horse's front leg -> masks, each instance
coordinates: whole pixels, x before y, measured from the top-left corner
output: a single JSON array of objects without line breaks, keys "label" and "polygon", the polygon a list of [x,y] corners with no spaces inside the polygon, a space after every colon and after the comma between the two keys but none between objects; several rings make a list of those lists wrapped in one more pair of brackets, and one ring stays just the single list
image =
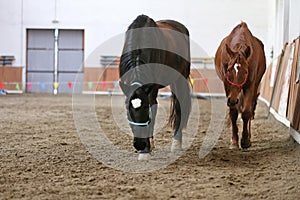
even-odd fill
[{"label": "horse's front leg", "polygon": [[[151,110],[151,121],[147,128],[148,136],[150,137],[146,138],[146,146],[144,150],[140,151],[140,153],[138,157],[138,160],[148,160],[151,152],[155,147],[154,142],[154,137],[153,137],[155,121],[157,113],[157,108],[158,106],[156,98],[157,94],[156,92],[156,94],[152,94],[153,96],[154,97],[149,99]],[[151,98],[151,95],[150,96]]]},{"label": "horse's front leg", "polygon": [[250,93],[246,93],[245,96],[244,106],[242,111],[243,129],[241,143],[241,147],[244,148],[249,148],[251,145],[251,140],[250,142],[251,137],[250,126],[251,126],[251,122],[253,111],[253,95],[249,92]]},{"label": "horse's front leg", "polygon": [[247,110],[245,110],[245,112],[244,110],[242,114],[243,124],[243,129],[241,143],[241,147],[244,148],[249,148],[251,145],[251,140],[250,142],[251,135],[250,130],[251,120],[252,114],[251,116],[251,111]]},{"label": "horse's front leg", "polygon": [[150,151],[151,151],[155,148],[154,141],[154,137],[153,137],[155,121],[157,113],[158,103],[157,101],[158,89],[153,89],[151,93],[149,95],[149,100],[151,108],[151,123],[149,125],[149,132],[151,137],[149,138],[150,144]]},{"label": "horse's front leg", "polygon": [[150,124],[146,127],[148,138],[144,138],[146,139],[146,145],[145,149],[140,152],[142,153],[149,153],[155,148],[154,141],[154,135],[153,137],[154,132],[155,118],[156,118],[157,110],[158,105],[157,104],[153,104],[151,107],[151,120]]},{"label": "horse's front leg", "polygon": [[238,149],[239,147],[239,142],[238,144],[239,139],[238,134],[238,127],[236,122],[238,117],[238,109],[236,107],[232,107],[231,109],[230,107],[230,116],[232,127],[232,135],[230,149]]},{"label": "horse's front leg", "polygon": [[157,113],[157,110],[158,104],[153,104],[151,107],[151,113],[152,117],[151,122],[149,125],[149,132],[151,137],[149,138],[150,144],[150,151],[151,151],[155,148],[154,141],[153,132],[154,134],[154,126]]}]

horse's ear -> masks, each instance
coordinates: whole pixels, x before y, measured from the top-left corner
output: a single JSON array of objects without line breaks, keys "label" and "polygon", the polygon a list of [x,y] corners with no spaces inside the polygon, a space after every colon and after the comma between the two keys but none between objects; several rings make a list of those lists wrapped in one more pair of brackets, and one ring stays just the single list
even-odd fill
[{"label": "horse's ear", "polygon": [[226,48],[226,50],[229,56],[232,58],[234,57],[234,53],[227,44],[225,44]]},{"label": "horse's ear", "polygon": [[250,56],[251,52],[250,46],[247,46],[246,50],[244,51],[244,55],[246,59]]},{"label": "horse's ear", "polygon": [[129,95],[130,87],[129,86],[120,81],[119,80],[119,84],[121,89],[126,96],[127,96],[128,93]]}]

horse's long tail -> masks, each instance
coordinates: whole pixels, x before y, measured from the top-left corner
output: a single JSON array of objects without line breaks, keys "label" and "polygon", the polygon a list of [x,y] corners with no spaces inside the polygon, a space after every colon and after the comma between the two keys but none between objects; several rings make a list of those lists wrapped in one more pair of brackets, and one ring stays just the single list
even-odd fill
[{"label": "horse's long tail", "polygon": [[173,129],[177,130],[179,129],[181,130],[187,126],[189,116],[191,108],[191,95],[190,88],[189,84],[187,80],[183,81],[176,81],[175,83],[171,84],[172,96],[172,100],[170,110],[169,124],[171,125]]}]

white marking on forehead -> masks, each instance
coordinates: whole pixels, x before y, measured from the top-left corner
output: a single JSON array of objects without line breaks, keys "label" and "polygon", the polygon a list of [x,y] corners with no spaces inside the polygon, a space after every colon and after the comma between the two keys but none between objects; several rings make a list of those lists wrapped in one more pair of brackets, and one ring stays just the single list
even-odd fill
[{"label": "white marking on forehead", "polygon": [[137,98],[132,100],[131,99],[131,103],[133,107],[133,108],[137,108],[141,107],[141,101],[142,103],[141,99]]},{"label": "white marking on forehead", "polygon": [[236,63],[235,62],[234,67],[236,74],[237,77],[238,71],[239,70],[238,67],[242,66],[240,64]]}]

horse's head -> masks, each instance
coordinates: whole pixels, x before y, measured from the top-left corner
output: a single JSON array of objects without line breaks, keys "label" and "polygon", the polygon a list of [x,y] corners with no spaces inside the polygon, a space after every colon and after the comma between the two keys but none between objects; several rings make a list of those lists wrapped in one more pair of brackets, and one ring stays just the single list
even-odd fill
[{"label": "horse's head", "polygon": [[250,55],[250,51],[251,51],[249,46],[245,48],[241,48],[237,51],[236,52],[231,50],[228,45],[226,45],[226,49],[227,53],[229,56],[229,60],[226,66],[224,66],[225,84],[226,95],[228,99],[227,106],[231,107],[235,106],[239,101],[239,96],[242,89],[248,80],[248,76],[249,72],[248,67],[248,63],[247,59],[248,59]]},{"label": "horse's head", "polygon": [[135,82],[129,85],[120,82],[121,87],[126,96],[126,102],[127,116],[128,122],[132,130],[134,138],[133,145],[138,150],[146,151],[146,152],[150,151],[150,143],[149,138],[151,137],[149,129],[152,117],[152,114],[148,94],[150,89],[146,86],[142,86],[142,84]]}]

